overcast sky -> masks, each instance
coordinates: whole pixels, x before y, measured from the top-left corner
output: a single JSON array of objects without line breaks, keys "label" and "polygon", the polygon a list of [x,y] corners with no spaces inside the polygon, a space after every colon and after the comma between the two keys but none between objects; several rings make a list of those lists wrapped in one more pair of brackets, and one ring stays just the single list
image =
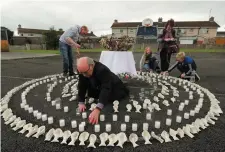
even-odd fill
[{"label": "overcast sky", "polygon": [[211,16],[215,16],[215,20],[222,28],[218,29],[225,31],[225,2],[202,2],[204,1],[195,2],[191,1],[187,2],[173,2],[163,1],[159,2],[147,1],[136,1],[130,2],[126,1],[122,2],[116,1],[107,2],[103,1],[78,2],[74,1],[21,1],[5,0],[2,6],[1,13],[1,25],[6,27],[14,31],[17,29],[18,24],[21,24],[23,28],[45,29],[49,29],[50,26],[55,26],[56,29],[63,28],[64,31],[71,26],[76,24],[81,25],[87,25],[89,29],[99,36],[102,34],[111,34],[111,26],[115,18],[120,22],[125,21],[141,21],[147,17],[153,19],[153,21],[157,21],[159,17],[162,17],[164,21],[172,17],[176,21],[200,21],[208,20],[209,16],[210,9],[212,9]]}]

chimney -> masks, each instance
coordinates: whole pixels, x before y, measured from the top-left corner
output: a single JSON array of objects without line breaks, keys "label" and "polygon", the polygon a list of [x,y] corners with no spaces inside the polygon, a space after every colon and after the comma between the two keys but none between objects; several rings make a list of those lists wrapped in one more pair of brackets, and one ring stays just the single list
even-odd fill
[{"label": "chimney", "polygon": [[19,28],[23,27],[19,24],[18,27]]},{"label": "chimney", "polygon": [[159,23],[162,23],[162,17],[159,17],[158,20]]},{"label": "chimney", "polygon": [[210,17],[209,20],[210,22],[214,22],[214,17]]},{"label": "chimney", "polygon": [[116,19],[115,18],[114,23],[118,23],[118,20]]},{"label": "chimney", "polygon": [[93,34],[93,31],[89,32],[92,34]]}]

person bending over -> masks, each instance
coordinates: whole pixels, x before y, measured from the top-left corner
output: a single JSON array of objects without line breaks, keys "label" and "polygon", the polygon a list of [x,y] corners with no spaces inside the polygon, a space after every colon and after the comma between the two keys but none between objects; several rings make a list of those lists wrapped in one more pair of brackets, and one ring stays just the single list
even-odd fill
[{"label": "person bending over", "polygon": [[92,124],[97,124],[98,122],[100,111],[104,109],[104,110],[109,108],[108,107],[112,108],[109,104],[116,100],[120,101],[125,98],[129,95],[129,91],[122,81],[121,81],[117,75],[110,71],[110,69],[101,63],[92,59],[93,58],[86,57],[82,57],[78,59],[77,64],[77,69],[79,73],[78,90],[78,94],[79,108],[80,112],[82,112],[86,109],[85,100],[85,96],[87,92],[89,98],[90,97],[91,97],[95,99],[99,99],[96,107],[91,113],[89,116],[89,122]]},{"label": "person bending over", "polygon": [[63,59],[63,75],[67,77],[68,71],[70,76],[74,75],[73,64],[73,55],[72,48],[75,48],[79,57],[80,53],[79,51],[80,47],[80,44],[78,44],[79,35],[82,34],[84,35],[88,33],[88,29],[86,26],[82,26],[76,25],[67,30],[60,36],[59,43],[59,47],[61,55]]},{"label": "person bending over", "polygon": [[168,73],[172,71],[176,66],[177,68],[181,73],[182,74],[178,77],[180,78],[190,80],[190,77],[186,78],[184,77],[189,76],[195,75],[195,80],[198,81],[200,80],[200,78],[196,72],[197,68],[197,66],[195,62],[191,57],[187,56],[186,57],[184,52],[179,52],[176,56],[176,60],[177,60],[175,64],[170,67],[166,73]]},{"label": "person bending over", "polygon": [[157,67],[157,65],[156,58],[154,57],[152,57],[152,52],[150,47],[146,47],[144,51],[144,55],[143,53],[140,63],[140,69],[142,72],[142,68],[143,69],[147,71],[155,71]]}]

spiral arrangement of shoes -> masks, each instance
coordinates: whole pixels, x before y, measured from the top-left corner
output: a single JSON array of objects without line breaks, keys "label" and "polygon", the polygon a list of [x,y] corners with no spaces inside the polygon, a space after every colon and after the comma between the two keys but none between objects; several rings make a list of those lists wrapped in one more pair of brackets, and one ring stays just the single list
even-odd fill
[{"label": "spiral arrangement of shoes", "polygon": [[[60,104],[61,98],[70,97],[69,101],[75,101],[78,93],[77,89],[78,81],[76,76],[73,76],[65,78],[62,74],[51,75],[41,78],[28,81],[21,85],[14,88],[5,95],[1,100],[1,107],[0,109],[5,125],[9,125],[13,130],[25,135],[27,137],[39,138],[41,135],[45,137],[44,141],[59,142],[62,144],[67,144],[73,146],[78,142],[77,146],[84,146],[96,148],[96,146],[117,146],[123,148],[124,142],[131,142],[134,148],[140,145],[136,144],[142,136],[143,144],[152,144],[151,140],[155,139],[161,143],[166,142],[170,142],[173,140],[178,140],[187,136],[193,139],[202,129],[206,129],[210,125],[215,125],[215,122],[223,112],[220,107],[219,102],[213,94],[207,89],[202,87],[197,84],[184,80],[170,76],[160,75],[153,73],[138,72],[138,76],[133,76],[126,74],[120,75],[121,77],[135,79],[146,82],[153,86],[160,86],[160,92],[156,94],[152,93],[152,99],[144,98],[140,92],[140,99],[142,102],[138,101],[132,96],[125,108],[127,113],[124,117],[124,122],[120,125],[121,133],[113,133],[111,124],[105,124],[105,128],[100,128],[99,124],[93,126],[96,133],[100,133],[100,135],[98,136],[85,130],[86,121],[79,123],[75,120],[71,120],[71,128],[77,128],[77,131],[66,130],[62,131],[65,124],[65,120],[60,118],[59,122],[54,122],[54,117],[37,110],[27,103],[26,97],[29,91],[33,89],[39,85],[47,83],[48,89],[46,93],[46,101],[48,102],[57,109],[62,109],[66,114],[69,110],[68,106],[61,107],[62,105]],[[166,126],[171,126],[172,123],[180,123],[201,112],[201,109],[207,101],[203,100],[206,95],[210,102],[210,109],[204,117],[197,118],[191,123],[175,129],[171,127],[167,130],[163,130],[161,134],[157,134],[152,130],[150,130],[148,121],[152,120],[152,114],[165,108],[167,117],[165,122]],[[31,123],[21,117],[16,116],[13,112],[8,103],[11,101],[12,96],[22,89],[24,89],[21,95],[21,102],[20,107],[36,118],[48,124],[58,123],[60,127],[47,130],[45,125],[39,126]],[[140,114],[144,112],[146,113],[145,121],[143,124],[133,123],[131,124],[132,132],[128,136],[126,133],[128,123],[131,119],[132,113]],[[62,93],[60,98],[52,99],[51,93],[52,94],[55,87],[61,83],[66,83],[63,88]],[[178,111],[184,111],[184,115],[177,115],[175,122],[168,116],[176,115],[171,107],[169,106],[175,103],[179,104]],[[114,112],[112,115],[112,121],[118,121],[119,105],[119,101],[113,101],[113,108]],[[183,102],[176,99],[179,97],[180,91],[176,86],[183,88],[188,96],[188,99],[184,99]],[[186,111],[185,106],[189,105],[189,104],[193,98],[198,98],[198,104],[192,109]],[[163,122],[158,120],[154,120],[154,128],[158,130]],[[86,110],[93,110],[97,104],[91,102],[95,100],[91,98],[87,102],[92,103],[90,109]],[[100,118],[101,123],[105,121],[105,115],[101,113]],[[80,116],[85,119],[87,118],[87,112],[83,112]],[[139,128],[143,130],[141,135],[136,133]],[[172,98],[168,97],[172,94]]]}]

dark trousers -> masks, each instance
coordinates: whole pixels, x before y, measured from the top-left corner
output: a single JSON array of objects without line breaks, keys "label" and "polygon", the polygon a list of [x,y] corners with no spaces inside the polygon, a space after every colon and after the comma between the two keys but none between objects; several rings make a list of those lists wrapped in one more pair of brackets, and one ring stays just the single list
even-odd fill
[{"label": "dark trousers", "polygon": [[[188,74],[186,73],[190,70],[189,67],[181,64],[178,64],[177,67],[177,69],[182,73],[177,77],[181,78],[181,74],[185,73],[186,76],[191,76],[192,73],[191,72]],[[196,71],[197,70],[197,66],[195,65],[193,65],[192,68],[192,70]],[[196,73],[195,78],[197,80],[201,79],[200,78]],[[185,78],[186,80],[190,80],[190,78]]]},{"label": "dark trousers", "polygon": [[59,47],[61,55],[63,59],[63,73],[69,73],[67,72],[72,73],[74,72],[73,69],[73,54],[71,46],[62,42],[59,42]]},{"label": "dark trousers", "polygon": [[165,48],[162,48],[161,52],[160,53],[160,58],[161,68],[162,72],[164,72],[168,70],[170,64],[171,54],[172,53],[168,52],[169,51]]}]

